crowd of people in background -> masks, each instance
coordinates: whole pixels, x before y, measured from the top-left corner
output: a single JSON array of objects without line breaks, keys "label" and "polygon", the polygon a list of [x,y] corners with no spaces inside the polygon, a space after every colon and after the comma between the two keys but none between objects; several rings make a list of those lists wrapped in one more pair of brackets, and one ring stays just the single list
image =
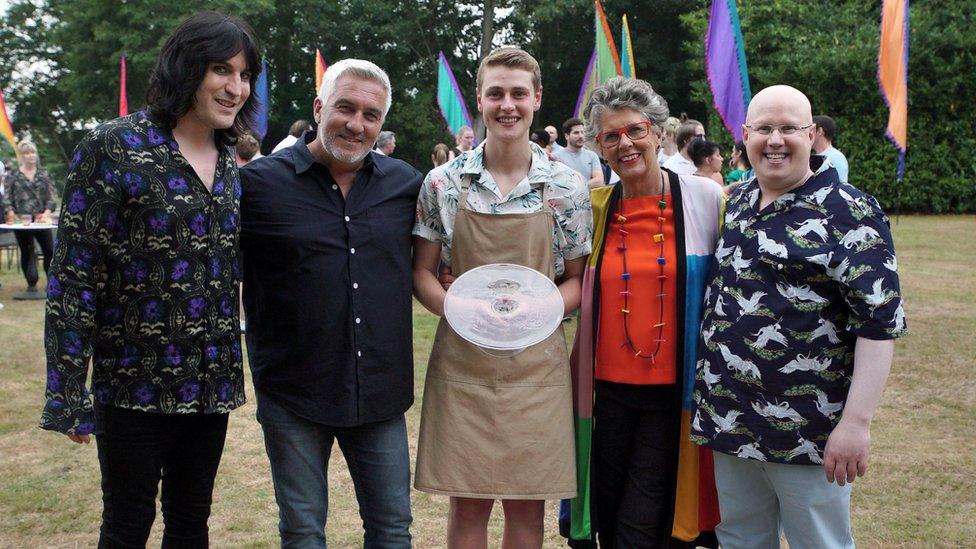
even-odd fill
[{"label": "crowd of people in background", "polygon": [[[543,97],[542,75],[536,58],[520,48],[500,47],[480,60],[475,86],[485,137],[466,126],[433,147],[427,176],[396,156],[396,133],[383,127],[394,97],[386,71],[367,60],[344,59],[329,66],[312,103],[312,122],[298,119],[266,158],[248,124],[257,107],[250,88],[262,67],[254,31],[240,18],[204,11],[185,20],[165,42],[149,84],[147,109],[100,125],[78,144],[66,178],[57,241],[17,233],[27,284],[37,284],[35,240],[40,244],[48,277],[45,334],[47,377],[41,427],[85,444],[95,435],[104,503],[99,546],[145,546],[154,519],[159,485],[164,546],[207,547],[212,496],[231,412],[245,403],[239,302],[247,315],[247,351],[278,511],[281,544],[288,547],[325,547],[331,449],[337,442],[351,470],[367,548],[411,547],[411,467],[405,414],[414,401],[412,298],[440,317],[425,377],[414,488],[448,498],[447,547],[487,547],[488,519],[497,500],[504,511],[503,547],[542,547],[546,500],[563,499],[560,528],[573,547],[778,547],[781,531],[792,546],[852,547],[849,484],[867,471],[871,423],[905,319],[888,219],[872,197],[847,184],[847,159],[833,147],[837,126],[829,117],[813,117],[809,98],[792,86],[771,86],[754,95],[727,171],[722,151],[697,120],[671,117],[667,101],[645,80],[616,77],[594,89],[582,114],[555,125],[531,129]],[[442,316],[451,283],[466,272],[496,262],[533,268],[557,286],[565,316],[581,311],[571,354],[561,325],[543,341],[509,357],[491,356],[456,334]],[[57,195],[32,143],[23,141],[18,166],[0,175],[0,207],[7,222],[51,222]]]}]

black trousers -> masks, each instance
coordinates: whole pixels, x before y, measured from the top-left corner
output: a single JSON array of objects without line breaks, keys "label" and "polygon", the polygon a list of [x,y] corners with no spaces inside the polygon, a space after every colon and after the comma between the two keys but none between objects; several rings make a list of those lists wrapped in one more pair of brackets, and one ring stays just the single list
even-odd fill
[{"label": "black trousers", "polygon": [[594,471],[594,501],[600,549],[674,547],[682,544],[671,539],[678,447],[680,432],[680,409],[675,386],[640,386],[597,381],[595,393],[593,447]]},{"label": "black trousers", "polygon": [[214,482],[226,435],[228,414],[164,414],[139,411],[95,404],[95,413],[97,449],[102,478],[103,517],[98,548],[144,548],[155,518],[157,488],[162,480],[161,506],[164,523],[162,548],[206,548],[209,543],[208,525]]},{"label": "black trousers", "polygon": [[29,287],[35,287],[39,278],[34,243],[35,238],[40,246],[43,256],[43,267],[46,275],[48,271],[53,254],[53,230],[19,230],[14,232],[20,251],[21,267]]}]

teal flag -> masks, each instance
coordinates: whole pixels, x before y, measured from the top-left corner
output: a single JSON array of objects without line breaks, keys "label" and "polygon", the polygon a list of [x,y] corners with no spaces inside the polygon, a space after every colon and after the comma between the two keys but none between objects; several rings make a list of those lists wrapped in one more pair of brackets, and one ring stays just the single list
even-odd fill
[{"label": "teal flag", "polygon": [[438,54],[438,82],[437,100],[440,111],[452,133],[456,135],[463,126],[472,127],[472,121],[461,91],[445,56],[442,51]]}]

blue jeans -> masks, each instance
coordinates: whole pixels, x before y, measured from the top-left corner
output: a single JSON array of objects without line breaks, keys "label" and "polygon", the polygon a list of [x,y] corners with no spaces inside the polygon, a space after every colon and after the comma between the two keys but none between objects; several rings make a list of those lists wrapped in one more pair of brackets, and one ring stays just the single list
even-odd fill
[{"label": "blue jeans", "polygon": [[410,469],[405,419],[402,414],[394,419],[352,427],[331,427],[308,421],[283,408],[268,396],[257,393],[257,417],[262,426],[279,510],[279,531],[283,548],[326,548],[325,526],[328,509],[328,465],[333,442],[337,440],[348,465],[353,482],[364,528],[364,548],[411,548]]}]

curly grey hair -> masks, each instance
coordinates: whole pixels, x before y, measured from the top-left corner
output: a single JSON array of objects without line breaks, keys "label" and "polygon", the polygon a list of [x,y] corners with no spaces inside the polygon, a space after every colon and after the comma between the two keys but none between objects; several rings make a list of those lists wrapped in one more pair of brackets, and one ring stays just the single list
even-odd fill
[{"label": "curly grey hair", "polygon": [[584,110],[585,128],[585,139],[590,146],[594,148],[596,138],[603,130],[600,123],[603,114],[609,111],[624,109],[631,109],[639,112],[649,120],[655,127],[655,131],[660,132],[669,116],[667,101],[653,89],[649,83],[639,79],[615,77],[598,87],[591,93],[588,103]]}]

